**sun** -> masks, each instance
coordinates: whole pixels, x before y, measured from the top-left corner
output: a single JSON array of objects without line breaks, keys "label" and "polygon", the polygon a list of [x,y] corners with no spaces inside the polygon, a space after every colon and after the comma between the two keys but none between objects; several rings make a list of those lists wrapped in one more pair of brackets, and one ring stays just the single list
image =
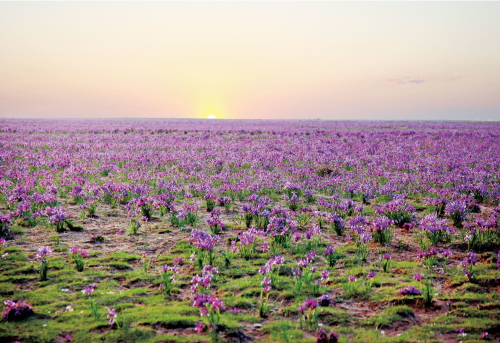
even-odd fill
[{"label": "sun", "polygon": [[214,114],[209,114],[207,117],[207,119],[217,119],[216,115]]}]

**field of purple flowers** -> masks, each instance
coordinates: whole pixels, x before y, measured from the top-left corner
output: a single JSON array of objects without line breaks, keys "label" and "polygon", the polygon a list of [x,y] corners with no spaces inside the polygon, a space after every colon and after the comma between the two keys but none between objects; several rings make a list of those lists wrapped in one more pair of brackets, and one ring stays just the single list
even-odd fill
[{"label": "field of purple flowers", "polygon": [[0,323],[0,342],[371,342],[423,342],[498,341],[500,336],[500,123],[408,122],[233,121],[213,120],[0,120],[0,297],[5,305]]}]

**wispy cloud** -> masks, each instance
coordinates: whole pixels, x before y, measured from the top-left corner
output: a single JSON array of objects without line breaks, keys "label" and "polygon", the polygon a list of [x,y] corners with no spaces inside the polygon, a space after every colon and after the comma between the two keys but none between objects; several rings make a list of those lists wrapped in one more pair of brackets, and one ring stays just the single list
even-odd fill
[{"label": "wispy cloud", "polygon": [[426,81],[426,80],[422,78],[414,79],[409,77],[405,77],[405,78],[394,79],[390,79],[387,81],[401,85],[408,84],[408,83],[417,85]]},{"label": "wispy cloud", "polygon": [[425,82],[442,81],[448,82],[453,81],[457,81],[461,80],[461,76],[450,76],[446,74],[445,75],[430,77],[408,77],[393,79],[389,79],[386,81],[400,85],[411,84],[419,85],[420,84]]}]

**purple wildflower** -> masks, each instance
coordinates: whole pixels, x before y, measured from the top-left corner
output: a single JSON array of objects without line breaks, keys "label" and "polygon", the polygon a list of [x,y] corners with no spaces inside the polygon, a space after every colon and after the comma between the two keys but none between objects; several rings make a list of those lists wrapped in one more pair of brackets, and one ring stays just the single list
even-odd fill
[{"label": "purple wildflower", "polygon": [[109,317],[109,325],[113,326],[115,323],[116,317],[117,319],[117,314],[115,309],[113,308],[108,308],[107,307],[108,311],[107,317]]},{"label": "purple wildflower", "polygon": [[323,295],[318,298],[318,302],[320,306],[324,307],[329,306],[332,301],[328,294],[324,294],[326,295]]},{"label": "purple wildflower", "polygon": [[316,343],[337,343],[338,341],[339,335],[332,330],[328,334],[325,329],[321,327],[316,334],[317,340],[316,338]]},{"label": "purple wildflower", "polygon": [[420,290],[413,286],[406,286],[399,290],[398,293],[400,295],[404,295],[402,296],[411,295],[422,295],[422,293]]},{"label": "purple wildflower", "polygon": [[425,275],[420,273],[415,273],[413,276],[414,280],[419,281],[421,281],[423,276]]},{"label": "purple wildflower", "polygon": [[84,287],[84,288],[81,292],[84,294],[90,295],[94,292],[97,287],[97,284],[93,283],[95,284],[92,284],[88,286]]}]

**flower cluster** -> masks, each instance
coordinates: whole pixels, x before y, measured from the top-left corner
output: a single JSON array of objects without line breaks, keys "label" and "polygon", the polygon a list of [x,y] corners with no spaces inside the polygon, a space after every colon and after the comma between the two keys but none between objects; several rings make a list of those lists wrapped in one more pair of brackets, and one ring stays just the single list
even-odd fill
[{"label": "flower cluster", "polygon": [[379,244],[384,245],[390,243],[392,237],[392,233],[389,227],[394,221],[384,216],[379,217],[374,219],[370,225],[370,229],[375,239]]},{"label": "flower cluster", "polygon": [[84,288],[81,292],[90,296],[95,290],[96,289],[98,285],[94,283],[94,284],[89,285],[84,287]]},{"label": "flower cluster", "polygon": [[499,271],[500,269],[500,249],[497,253],[496,257],[497,259],[496,266]]},{"label": "flower cluster", "polygon": [[309,330],[313,331],[318,328],[318,318],[317,314],[316,309],[319,305],[318,300],[311,298],[307,298],[298,308],[299,313],[301,314],[300,321],[301,329],[305,325]]},{"label": "flower cluster", "polygon": [[464,260],[461,261],[461,265],[463,266],[462,272],[468,277],[469,281],[474,282],[476,279],[474,272],[474,267],[478,261],[477,260],[477,255],[474,251],[469,251],[466,256]]},{"label": "flower cluster", "polygon": [[319,306],[319,304],[317,300],[312,298],[309,298],[305,300],[302,305],[300,305],[298,309],[300,313],[304,314],[304,312],[308,309],[311,311],[315,309],[315,308]]},{"label": "flower cluster", "polygon": [[28,317],[33,314],[33,310],[30,304],[23,300],[18,300],[17,302],[12,300],[5,300],[4,303],[6,307],[2,315],[2,318],[8,321],[15,320],[20,320]]},{"label": "flower cluster", "polygon": [[459,228],[463,227],[462,226],[462,222],[465,220],[467,212],[467,206],[465,202],[466,201],[462,201],[458,200],[460,201],[451,201],[446,204],[445,211],[453,221],[455,226]]},{"label": "flower cluster", "polygon": [[[165,264],[161,266],[162,272],[162,282],[160,285],[160,289],[164,289],[163,290],[167,295],[171,295],[172,284],[176,279],[175,280],[175,275],[179,273],[179,268],[178,264],[176,264],[173,266],[169,266]],[[176,263],[175,258],[174,259],[174,263]],[[178,263],[179,260],[177,260],[177,263]]]},{"label": "flower cluster", "polygon": [[47,262],[47,257],[51,255],[53,251],[51,247],[49,246],[40,246],[35,257],[40,263],[39,271],[40,279],[41,281],[45,281],[47,280],[47,276],[49,265],[48,260]]},{"label": "flower cluster", "polygon": [[448,242],[450,239],[450,235],[455,234],[455,230],[447,225],[446,219],[439,218],[436,213],[432,213],[424,216],[419,224],[420,228],[424,231],[434,246],[435,246],[440,242]]},{"label": "flower cluster", "polygon": [[215,245],[219,242],[220,238],[220,236],[216,235],[217,236],[213,236],[202,230],[194,229],[191,231],[191,235],[188,240],[191,243],[193,243],[194,247],[199,248],[203,250],[209,251],[214,249]]},{"label": "flower cluster", "polygon": [[206,219],[206,221],[213,235],[220,233],[220,231],[224,229],[226,227],[225,226],[220,217],[219,218],[220,210],[218,209],[214,209]]},{"label": "flower cluster", "polygon": [[323,328],[321,327],[316,333],[316,343],[337,343],[339,338],[339,335],[332,330],[333,331],[328,332]]},{"label": "flower cluster", "polygon": [[10,228],[8,224],[11,224],[12,222],[12,217],[10,214],[4,215],[5,214],[0,214],[0,237],[3,238],[11,238],[12,236],[12,232],[11,234]]},{"label": "flower cluster", "polygon": [[65,210],[59,207],[52,207],[48,206],[45,210],[46,215],[49,216],[49,222],[52,223],[58,223],[62,222],[68,218],[71,218],[71,215],[66,212]]},{"label": "flower cluster", "polygon": [[70,247],[69,252],[74,261],[76,270],[80,272],[84,270],[85,265],[84,258],[87,258],[89,254],[88,255],[88,251],[85,250],[77,247]]},{"label": "flower cluster", "polygon": [[260,236],[265,237],[265,232],[252,227],[244,231],[239,234],[239,246],[238,250],[243,258],[249,260],[255,248],[255,242],[259,235]]},{"label": "flower cluster", "polygon": [[264,265],[260,267],[258,272],[261,274],[266,274],[270,273],[274,270],[275,266],[283,265],[285,260],[283,255],[276,255],[268,260]]},{"label": "flower cluster", "polygon": [[326,216],[326,220],[331,226],[338,236],[343,236],[345,233],[345,223],[344,219],[337,213],[335,212]]},{"label": "flower cluster", "polygon": [[46,262],[46,257],[50,256],[51,255],[53,251],[51,247],[49,246],[40,246],[37,251],[37,253],[35,257],[41,262],[43,263]]},{"label": "flower cluster", "polygon": [[325,294],[318,297],[318,302],[319,306],[324,307],[326,307],[330,305],[333,301],[328,294]]},{"label": "flower cluster", "polygon": [[213,295],[197,293],[194,297],[194,302],[193,300],[192,306],[200,309],[200,316],[205,317],[210,316],[211,313],[218,312],[222,312],[227,311],[223,304],[223,301],[219,298]]},{"label": "flower cluster", "polygon": [[109,325],[113,326],[116,322],[117,314],[115,309],[113,308],[107,308],[108,312],[106,316],[109,318]]},{"label": "flower cluster", "polygon": [[401,227],[406,223],[412,222],[415,219],[413,214],[415,211],[413,205],[408,204],[403,196],[398,196],[393,200],[386,203],[380,206],[375,207],[375,210],[378,214],[383,215],[392,220],[396,226]]},{"label": "flower cluster", "polygon": [[136,216],[140,217],[142,221],[149,221],[152,217],[154,209],[155,201],[154,197],[145,196],[141,196],[131,200],[127,205],[128,212],[130,217]]},{"label": "flower cluster", "polygon": [[208,264],[203,267],[203,268],[201,276],[197,275],[193,277],[191,283],[192,283],[191,288],[194,292],[200,292],[200,286],[202,290],[207,290],[210,288],[212,280],[217,273],[218,275],[218,269],[214,267],[210,267],[212,266]]},{"label": "flower cluster", "polygon": [[397,292],[399,293],[397,294],[405,296],[410,295],[414,295],[414,296],[418,295],[422,295],[422,292],[417,288],[413,286],[406,286]]}]

